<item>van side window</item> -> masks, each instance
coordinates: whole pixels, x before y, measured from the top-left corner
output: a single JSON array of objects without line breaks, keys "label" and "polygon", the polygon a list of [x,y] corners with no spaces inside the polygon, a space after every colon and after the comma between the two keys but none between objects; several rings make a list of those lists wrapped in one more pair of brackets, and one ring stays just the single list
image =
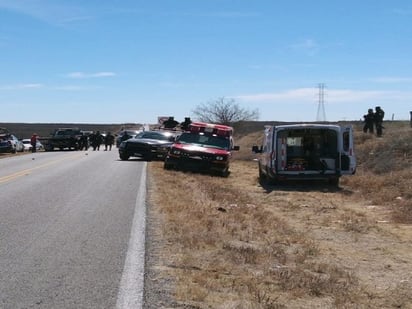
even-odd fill
[{"label": "van side window", "polygon": [[350,145],[350,137],[349,132],[343,132],[343,148],[345,152],[349,151]]}]

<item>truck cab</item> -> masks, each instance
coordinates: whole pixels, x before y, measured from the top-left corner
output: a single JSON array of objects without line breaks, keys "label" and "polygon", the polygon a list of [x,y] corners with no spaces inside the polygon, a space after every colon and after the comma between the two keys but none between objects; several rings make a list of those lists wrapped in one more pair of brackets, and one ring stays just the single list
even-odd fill
[{"label": "truck cab", "polygon": [[305,180],[328,180],[330,184],[338,185],[340,176],[354,174],[356,170],[356,158],[354,152],[354,148],[353,131],[351,126],[345,126],[322,124],[294,124],[290,125],[266,126],[264,130],[263,142],[261,146],[253,146],[252,151],[259,154],[258,160],[259,176],[260,180],[269,180],[272,182],[278,182],[282,180],[300,179]]},{"label": "truck cab", "polygon": [[234,146],[233,135],[233,128],[229,126],[216,124],[212,124],[200,122],[194,122],[189,125],[188,131],[183,132],[179,135],[166,156],[164,164],[164,169],[185,169],[199,171],[203,171],[211,173],[216,173],[224,177],[229,176],[229,164],[232,156],[231,152],[234,150],[239,150],[239,146]]}]

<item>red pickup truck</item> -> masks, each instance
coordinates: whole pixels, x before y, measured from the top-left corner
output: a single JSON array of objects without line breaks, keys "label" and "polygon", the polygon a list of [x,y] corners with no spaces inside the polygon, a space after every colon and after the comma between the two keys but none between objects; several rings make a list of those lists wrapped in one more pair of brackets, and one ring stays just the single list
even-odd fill
[{"label": "red pickup truck", "polygon": [[170,149],[165,159],[164,166],[165,169],[176,169],[198,171],[207,172],[225,177],[229,176],[229,164],[232,156],[231,153],[234,150],[239,150],[239,146],[234,146],[233,137],[233,128],[229,126],[216,124],[212,124],[200,122],[192,122],[187,131],[183,132],[176,140]]}]

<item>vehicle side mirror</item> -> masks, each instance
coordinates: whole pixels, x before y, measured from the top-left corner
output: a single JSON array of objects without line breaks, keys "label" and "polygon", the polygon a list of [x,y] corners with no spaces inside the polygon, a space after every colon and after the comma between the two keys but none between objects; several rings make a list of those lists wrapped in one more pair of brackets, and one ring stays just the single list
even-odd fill
[{"label": "vehicle side mirror", "polygon": [[262,153],[262,146],[253,145],[252,148],[252,152],[257,153]]},{"label": "vehicle side mirror", "polygon": [[233,146],[233,150],[235,151],[239,151],[240,150],[240,146]]}]

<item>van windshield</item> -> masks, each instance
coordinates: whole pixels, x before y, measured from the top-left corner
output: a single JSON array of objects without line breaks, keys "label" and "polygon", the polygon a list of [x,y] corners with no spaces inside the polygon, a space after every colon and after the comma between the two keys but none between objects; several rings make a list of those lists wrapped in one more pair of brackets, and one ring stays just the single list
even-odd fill
[{"label": "van windshield", "polygon": [[187,133],[183,133],[178,137],[177,142],[184,144],[193,144],[205,147],[209,147],[221,149],[230,150],[230,139],[227,137],[218,136],[214,134],[198,133],[199,134]]}]

